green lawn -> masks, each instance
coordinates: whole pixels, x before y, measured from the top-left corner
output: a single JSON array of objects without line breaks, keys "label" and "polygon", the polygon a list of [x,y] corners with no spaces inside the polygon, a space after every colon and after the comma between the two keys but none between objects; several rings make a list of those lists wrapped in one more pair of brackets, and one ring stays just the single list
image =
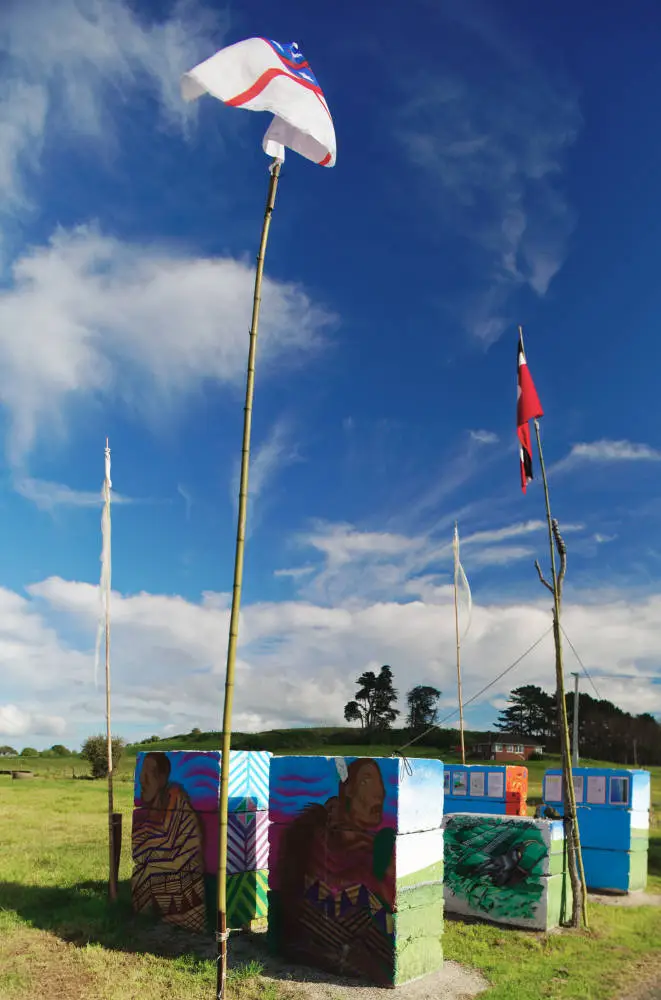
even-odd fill
[{"label": "green lawn", "polygon": [[[214,994],[213,944],[133,917],[130,907],[129,890],[133,757],[125,756],[116,785],[116,802],[124,817],[120,902],[112,908],[107,905],[104,880],[107,873],[106,782],[71,781],[72,768],[83,774],[86,765],[78,759],[34,759],[22,762],[39,774],[33,781],[18,782],[0,775],[0,999],[26,1000],[43,995],[64,1000],[143,1000],[211,998]],[[446,956],[480,969],[494,986],[481,996],[487,1000],[572,1000],[603,1000],[620,997],[632,969],[661,961],[661,908],[624,909],[591,905],[591,934],[557,933],[547,935],[512,931],[486,925],[446,921],[444,944]],[[262,981],[254,964],[232,970],[231,994],[241,1000],[279,1000],[287,995],[287,985]],[[650,889],[661,892],[661,829],[654,827],[650,848]],[[530,792],[533,799],[540,796],[542,773],[553,761],[530,764]],[[653,769],[653,798],[658,816],[661,811],[661,768]],[[365,755],[365,747],[324,748],[319,752],[348,755]],[[390,748],[371,747],[371,753],[389,755]]]}]

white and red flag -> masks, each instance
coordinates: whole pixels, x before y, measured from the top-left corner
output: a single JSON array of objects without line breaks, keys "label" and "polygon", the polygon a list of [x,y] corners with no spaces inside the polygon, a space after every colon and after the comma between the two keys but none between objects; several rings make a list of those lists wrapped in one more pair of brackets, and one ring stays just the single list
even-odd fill
[{"label": "white and red flag", "polygon": [[264,137],[263,147],[268,156],[283,160],[285,146],[322,166],[334,166],[336,158],[336,141],[333,121],[323,93],[307,61],[295,43],[282,44],[265,38],[250,38],[222,49],[184,75],[182,79],[182,97],[191,102],[206,92],[229,105],[250,110],[271,112],[274,117]]},{"label": "white and red flag", "polygon": [[520,466],[522,491],[526,493],[527,485],[533,479],[532,467],[532,458],[529,421],[543,416],[543,410],[528,367],[524,351],[522,334],[520,330],[519,337],[517,359],[518,389],[517,398],[517,432],[520,448]]}]

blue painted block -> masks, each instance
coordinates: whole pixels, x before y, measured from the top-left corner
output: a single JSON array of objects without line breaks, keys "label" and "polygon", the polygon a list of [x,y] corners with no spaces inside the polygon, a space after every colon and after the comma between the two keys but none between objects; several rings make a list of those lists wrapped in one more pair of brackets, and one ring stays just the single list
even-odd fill
[{"label": "blue painted block", "polygon": [[444,811],[445,815],[452,815],[462,813],[496,815],[505,815],[505,802],[488,800],[456,797],[447,797],[445,800]]},{"label": "blue painted block", "polygon": [[649,828],[649,812],[622,811],[618,809],[608,812],[602,809],[594,809],[587,807],[577,808],[580,838],[584,847],[616,851],[648,850]]},{"label": "blue painted block", "polygon": [[269,779],[272,754],[265,751],[230,751],[229,801],[229,812],[252,812],[268,810],[269,801]]},{"label": "blue painted block", "polygon": [[399,758],[342,758],[314,756],[274,757],[271,762],[269,795],[271,822],[283,823],[307,804],[322,800],[355,798],[356,802],[378,800],[380,805],[370,807],[392,817],[396,831],[405,834],[441,828],[443,814],[443,763],[438,759],[410,758],[405,762]]},{"label": "blue painted block", "polygon": [[585,847],[582,852],[586,883],[589,889],[628,892],[645,889],[647,882],[648,852],[632,852],[603,850]]},{"label": "blue painted block", "polygon": [[[622,810],[648,811],[651,803],[651,780],[649,771],[628,769],[592,768],[573,768],[574,783],[577,806],[585,805],[591,808],[611,811]],[[543,801],[557,808],[562,802],[563,795],[562,782],[562,771],[558,769],[548,769],[543,780]]]}]

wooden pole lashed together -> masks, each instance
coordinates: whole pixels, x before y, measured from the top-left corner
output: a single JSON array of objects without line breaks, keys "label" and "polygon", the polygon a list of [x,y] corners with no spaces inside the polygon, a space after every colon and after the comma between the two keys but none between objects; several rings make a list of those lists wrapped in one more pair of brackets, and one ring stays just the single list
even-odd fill
[{"label": "wooden pole lashed together", "polygon": [[580,676],[578,672],[573,672],[573,676],[575,680],[574,687],[574,696],[572,726],[572,766],[577,769],[579,765],[579,708],[580,704],[579,699],[579,678]]},{"label": "wooden pole lashed together", "polygon": [[249,464],[257,339],[261,300],[261,291],[266,249],[281,167],[280,160],[273,160],[270,170],[270,180],[257,260],[251,325],[249,337],[249,348],[245,400],[234,573],[227,660],[223,717],[221,774],[220,781],[218,890],[217,895],[217,971],[216,990],[218,1000],[224,1000],[227,972],[227,858],[229,779],[233,702],[242,586],[248,498]]},{"label": "wooden pole lashed together", "polygon": [[113,782],[113,761],[111,719],[110,631],[111,562],[111,519],[110,512],[111,500],[110,451],[108,439],[106,437],[105,456],[103,546],[107,548],[107,562],[105,550],[102,557],[104,561],[103,572],[105,623],[105,682],[106,704],[106,737],[108,778],[109,878],[108,889],[110,901],[117,899],[117,862],[118,858],[115,846],[115,832]]},{"label": "wooden pole lashed together", "polygon": [[[582,914],[584,926],[588,928],[587,894],[580,842],[572,768],[570,738],[566,702],[560,616],[563,584],[566,571],[566,546],[560,534],[558,523],[552,518],[549,491],[540,433],[539,420],[535,417],[534,425],[544,492],[548,531],[552,584],[544,579],[539,562],[535,563],[540,580],[553,595],[553,631],[555,651],[556,691],[558,709],[563,777],[564,817],[569,875],[572,889],[572,925],[578,928]],[[556,566],[556,547],[560,558],[560,571]],[[519,327],[520,336],[523,342],[523,330]]]},{"label": "wooden pole lashed together", "polygon": [[458,535],[458,527],[455,522],[454,547],[454,607],[456,642],[457,681],[460,735],[461,758],[462,764],[466,764],[463,709],[462,681],[461,676],[461,643],[459,626],[458,595],[459,554]]}]

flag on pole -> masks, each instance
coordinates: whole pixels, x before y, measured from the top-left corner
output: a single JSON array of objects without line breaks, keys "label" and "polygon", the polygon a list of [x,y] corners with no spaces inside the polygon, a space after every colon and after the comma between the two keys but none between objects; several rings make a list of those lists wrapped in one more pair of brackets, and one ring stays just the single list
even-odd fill
[{"label": "flag on pole", "polygon": [[264,38],[251,38],[224,48],[182,76],[182,97],[191,102],[207,92],[230,106],[273,113],[274,117],[264,137],[263,148],[267,155],[283,161],[285,146],[320,165],[332,167],[336,159],[336,140],[332,118],[322,90],[308,63],[296,43],[283,44]]},{"label": "flag on pole", "polygon": [[461,638],[463,639],[467,633],[470,627],[472,618],[472,596],[470,587],[464,570],[460,560],[460,551],[458,527],[455,523],[453,542],[454,563],[455,571],[455,586],[458,596],[460,592],[463,594],[467,612],[466,624]]},{"label": "flag on pole", "polygon": [[530,420],[543,416],[543,410],[528,367],[524,351],[522,334],[520,330],[519,335],[517,361],[518,384],[517,401],[517,431],[520,447],[520,460],[521,482],[522,489],[525,495],[528,483],[533,479],[532,464],[532,456],[529,424]]}]

